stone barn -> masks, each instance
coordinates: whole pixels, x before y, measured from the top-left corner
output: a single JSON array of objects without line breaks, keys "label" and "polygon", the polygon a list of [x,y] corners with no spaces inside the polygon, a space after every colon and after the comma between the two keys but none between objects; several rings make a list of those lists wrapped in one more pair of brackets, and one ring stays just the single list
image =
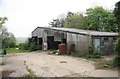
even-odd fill
[{"label": "stone barn", "polygon": [[35,42],[39,47],[41,50],[44,49],[44,45],[45,43],[47,44],[47,48],[48,50],[51,49],[56,49],[56,50],[58,49],[58,45],[62,43],[65,43],[67,46],[67,50],[68,52],[73,50],[78,51],[88,51],[89,47],[93,47],[96,51],[101,51],[105,53],[113,53],[114,51],[114,42],[116,39],[118,35],[118,33],[108,32],[93,31],[89,30],[85,30],[70,28],[64,28],[48,27],[37,27],[32,33],[32,38],[31,36],[30,40]]}]

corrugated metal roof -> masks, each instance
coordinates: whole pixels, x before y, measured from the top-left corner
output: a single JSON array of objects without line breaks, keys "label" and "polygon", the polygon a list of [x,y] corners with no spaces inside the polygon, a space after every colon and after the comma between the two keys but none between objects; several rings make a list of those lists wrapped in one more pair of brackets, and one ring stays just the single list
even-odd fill
[{"label": "corrugated metal roof", "polygon": [[117,36],[118,34],[119,33],[111,32],[103,32],[99,31],[87,30],[78,29],[72,28],[65,28],[51,27],[44,27],[49,29],[61,31],[74,33],[86,35],[99,36]]}]

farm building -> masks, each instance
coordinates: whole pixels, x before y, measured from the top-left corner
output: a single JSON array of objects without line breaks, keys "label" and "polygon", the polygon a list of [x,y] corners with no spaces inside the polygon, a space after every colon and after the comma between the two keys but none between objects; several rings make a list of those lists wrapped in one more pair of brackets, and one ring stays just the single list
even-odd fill
[{"label": "farm building", "polygon": [[108,32],[93,31],[89,30],[85,30],[70,28],[65,28],[49,27],[37,27],[32,33],[32,37],[29,39],[31,43],[32,41],[34,42],[38,45],[41,50],[44,49],[45,46],[47,46],[47,50],[52,49],[58,49],[58,45],[62,43],[65,43],[67,48],[67,51],[75,50],[76,51],[86,51],[90,48],[88,47],[94,47],[95,50],[104,52],[105,53],[113,53],[114,51],[114,41],[116,40],[118,33]]}]

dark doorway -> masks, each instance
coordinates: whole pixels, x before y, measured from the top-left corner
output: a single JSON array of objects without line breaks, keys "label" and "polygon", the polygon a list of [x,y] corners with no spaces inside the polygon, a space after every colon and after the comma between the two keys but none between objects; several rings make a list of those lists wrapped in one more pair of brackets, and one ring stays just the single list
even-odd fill
[{"label": "dark doorway", "polygon": [[42,49],[42,42],[43,42],[42,38],[38,38],[39,43],[39,47],[41,51]]},{"label": "dark doorway", "polygon": [[54,44],[54,49],[58,49],[58,45],[61,44],[61,41],[55,41]]},{"label": "dark doorway", "polygon": [[48,49],[49,50],[50,49],[54,49],[54,37],[52,36],[47,36]]},{"label": "dark doorway", "polygon": [[53,49],[51,50],[58,49],[58,45],[61,44],[61,41],[54,41],[54,36],[47,36],[48,49],[48,50]]}]

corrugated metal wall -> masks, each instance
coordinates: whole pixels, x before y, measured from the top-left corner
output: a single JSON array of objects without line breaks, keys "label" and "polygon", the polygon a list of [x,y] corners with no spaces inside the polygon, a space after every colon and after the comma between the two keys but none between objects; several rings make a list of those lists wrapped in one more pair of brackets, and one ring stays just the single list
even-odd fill
[{"label": "corrugated metal wall", "polygon": [[68,52],[71,48],[70,47],[73,43],[75,46],[75,50],[80,51],[87,51],[89,46],[89,44],[90,46],[92,42],[90,41],[91,39],[91,37],[87,38],[89,37],[86,35],[75,34],[71,33],[67,33],[67,46]]}]

